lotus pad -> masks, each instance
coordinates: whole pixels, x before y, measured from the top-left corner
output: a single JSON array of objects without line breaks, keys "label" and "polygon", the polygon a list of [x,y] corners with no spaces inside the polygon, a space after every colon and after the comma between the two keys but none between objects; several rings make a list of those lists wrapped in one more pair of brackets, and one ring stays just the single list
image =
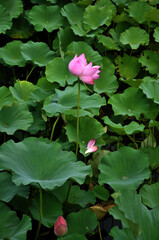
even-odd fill
[{"label": "lotus pad", "polygon": [[143,67],[145,67],[147,71],[148,71],[152,74],[156,74],[159,73],[159,63],[158,65],[159,59],[159,54],[154,52],[150,50],[145,50],[142,54],[140,58],[139,57],[139,62],[141,63]]},{"label": "lotus pad", "polygon": [[0,29],[0,33],[5,33],[7,29],[10,29],[12,25],[12,21],[11,21],[9,13],[6,9],[7,8],[4,8],[1,4],[0,6],[0,24],[1,22]]},{"label": "lotus pad", "polygon": [[116,94],[111,97],[108,102],[109,103],[111,104],[114,111],[115,115],[123,115],[134,116],[138,119],[139,118],[141,113],[147,113],[149,110],[149,102],[148,100],[142,92],[142,91],[138,89],[133,87],[130,87],[126,89],[123,94]]},{"label": "lotus pad", "polygon": [[148,33],[144,30],[138,27],[130,27],[130,28],[125,31],[126,32],[121,33],[120,39],[121,43],[125,45],[125,44],[129,44],[130,45],[132,49],[136,49],[141,45],[147,45],[149,42],[149,37]]},{"label": "lotus pad", "polygon": [[110,153],[102,158],[101,164],[99,164],[99,169],[101,172],[99,176],[99,183],[100,185],[105,184],[109,184],[114,190],[131,189],[137,189],[137,187],[145,180],[143,179],[148,179],[150,176],[150,172],[148,168],[149,164],[149,163],[148,159],[144,153],[138,150],[135,150],[129,147],[123,147],[118,150],[118,151]]},{"label": "lotus pad", "polygon": [[56,142],[49,142],[45,140],[32,137],[33,138],[26,138],[24,141],[17,143],[10,141],[3,145],[0,150],[0,168],[5,169],[10,169],[14,171],[13,178],[13,182],[17,185],[23,184],[25,185],[30,184],[34,184],[39,183],[43,189],[53,189],[57,186],[61,186],[70,178],[76,180],[80,185],[84,182],[86,175],[90,174],[90,166],[85,166],[85,164],[80,161],[76,162],[76,158],[73,152],[62,151],[61,145]]}]

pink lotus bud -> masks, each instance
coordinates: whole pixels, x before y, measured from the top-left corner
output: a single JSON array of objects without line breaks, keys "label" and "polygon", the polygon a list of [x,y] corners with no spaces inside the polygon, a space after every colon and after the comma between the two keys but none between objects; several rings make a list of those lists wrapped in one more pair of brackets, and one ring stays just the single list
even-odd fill
[{"label": "pink lotus bud", "polygon": [[74,75],[79,77],[82,81],[88,84],[94,85],[94,80],[98,79],[99,77],[100,69],[99,71],[100,66],[93,66],[92,68],[92,62],[87,65],[87,62],[84,53],[77,57],[77,53],[75,56],[70,62],[68,67],[70,72]]},{"label": "pink lotus bud", "polygon": [[93,139],[89,141],[87,145],[87,151],[86,149],[85,154],[97,151],[98,149],[98,147],[93,145],[95,145],[95,139]]},{"label": "pink lotus bud", "polygon": [[59,216],[55,222],[54,227],[54,231],[55,235],[60,236],[62,236],[66,234],[68,230],[66,221],[65,220],[62,216]]}]

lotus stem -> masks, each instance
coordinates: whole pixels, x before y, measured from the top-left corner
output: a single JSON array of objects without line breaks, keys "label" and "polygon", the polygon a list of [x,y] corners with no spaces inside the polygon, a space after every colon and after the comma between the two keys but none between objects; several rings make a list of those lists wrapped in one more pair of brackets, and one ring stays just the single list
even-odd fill
[{"label": "lotus stem", "polygon": [[50,143],[52,141],[54,133],[55,128],[60,116],[59,114],[56,120],[53,125],[51,134],[50,139]]},{"label": "lotus stem", "polygon": [[134,144],[137,150],[138,148],[138,146],[135,140],[134,139],[134,138],[127,134],[127,135],[130,139],[130,141],[131,139]]},{"label": "lotus stem", "polygon": [[40,218],[37,231],[36,234],[35,240],[37,240],[39,235],[40,230],[42,221],[42,190],[41,185],[39,189],[40,197]]},{"label": "lotus stem", "polygon": [[101,230],[100,226],[100,222],[98,220],[98,228],[100,239],[101,240],[102,240]]},{"label": "lotus stem", "polygon": [[80,81],[78,78],[78,97],[77,112],[77,132],[76,147],[76,157],[78,153],[79,138],[79,114],[80,100]]},{"label": "lotus stem", "polygon": [[35,67],[35,66],[33,66],[31,70],[27,76],[26,77],[26,82],[34,69]]}]

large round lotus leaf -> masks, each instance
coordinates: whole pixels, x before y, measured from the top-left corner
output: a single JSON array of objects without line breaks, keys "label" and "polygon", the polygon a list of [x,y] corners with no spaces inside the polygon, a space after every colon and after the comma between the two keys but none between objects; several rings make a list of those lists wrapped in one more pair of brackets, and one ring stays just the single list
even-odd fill
[{"label": "large round lotus leaf", "polygon": [[97,224],[97,218],[95,214],[91,211],[88,209],[84,209],[78,212],[74,212],[69,214],[66,219],[68,226],[68,234],[72,234],[73,233],[85,235],[87,233],[92,231],[96,228]]},{"label": "large round lotus leaf", "polygon": [[108,50],[118,50],[119,52],[120,48],[117,43],[118,42],[115,42],[112,38],[104,36],[105,35],[99,35],[98,38],[98,42],[102,44],[103,44],[104,47]]},{"label": "large round lotus leaf", "polygon": [[88,43],[83,42],[79,41],[81,42],[73,42],[69,45],[67,49],[68,53],[72,56],[72,58],[77,54],[78,56],[82,54],[83,53],[84,53],[88,63],[91,62],[95,63],[96,64],[100,63],[102,59],[101,55],[96,51],[93,50],[92,47],[87,44]]},{"label": "large round lotus leaf", "polygon": [[[65,90],[62,91],[57,89],[56,91],[56,95],[55,93],[52,98],[50,97],[45,101],[43,109],[47,112],[48,116],[53,116],[58,112],[63,113],[67,113],[67,110],[77,107],[75,108],[77,109],[78,89],[78,84],[77,84],[73,87],[66,87]],[[92,115],[97,115],[99,114],[99,110],[101,106],[106,104],[105,98],[101,98],[101,96],[95,93],[91,95],[88,95],[87,90],[85,87],[86,86],[81,85],[80,90],[80,105],[81,109],[87,110],[87,111],[92,113]],[[77,115],[77,110],[76,111],[76,117]]]},{"label": "large round lotus leaf", "polygon": [[35,105],[35,100],[34,103],[30,96],[32,92],[36,90],[37,88],[37,86],[36,86],[32,83],[25,81],[19,81],[19,80],[15,83],[14,87],[12,87],[10,86],[9,88],[13,96],[19,103],[22,102],[20,103],[25,103],[31,105]]},{"label": "large round lotus leaf", "polygon": [[[55,58],[47,64],[46,69],[46,77],[48,81],[52,83],[54,82],[58,82],[60,85],[61,86],[65,86],[67,80],[68,82],[71,78],[71,81],[73,81],[77,80],[77,77],[71,74],[68,69],[68,65],[66,65],[66,63],[62,58],[58,57],[56,58]],[[60,68],[60,72],[59,70]]]},{"label": "large round lotus leaf", "polygon": [[84,9],[78,6],[78,5],[74,3],[70,3],[66,5],[61,9],[61,11],[62,15],[67,18],[70,24],[73,25],[80,23],[83,21],[83,15]]},{"label": "large round lotus leaf", "polygon": [[[128,190],[124,190],[119,193],[119,198],[118,196],[116,200],[115,198],[115,203],[117,204],[118,208],[121,212],[120,216],[119,216],[122,221],[123,217],[125,218],[124,224],[124,226],[126,221],[127,222],[127,226],[126,227],[130,228],[134,235],[138,236],[138,239],[146,240],[148,239],[152,239],[157,240],[158,238],[158,234],[159,214],[159,206],[156,207],[150,210],[142,203],[141,196],[134,191]],[[110,213],[112,212],[110,209]]]},{"label": "large round lotus leaf", "polygon": [[97,5],[91,6],[93,5],[89,5],[85,10],[83,17],[83,21],[85,25],[84,25],[86,29],[90,30],[94,30],[105,24],[109,26],[111,22],[112,16],[112,11],[111,7],[107,6],[100,7]]},{"label": "large round lotus leaf", "polygon": [[70,192],[68,200],[69,205],[70,204],[77,204],[81,206],[83,208],[88,204],[93,204],[91,205],[95,204],[96,200],[96,199],[92,191],[90,190],[87,191],[83,190],[80,189],[80,186],[72,186]]},{"label": "large round lotus leaf", "polygon": [[95,80],[94,90],[99,94],[104,92],[105,93],[109,96],[110,95],[116,91],[118,87],[118,83],[116,79],[115,72],[115,67],[114,65],[108,58],[104,57],[102,61],[103,65],[101,68],[101,71],[99,75],[100,75],[99,79]]},{"label": "large round lotus leaf", "polygon": [[101,200],[106,201],[109,199],[110,195],[108,190],[103,186],[95,185],[97,186],[94,186],[92,191],[93,191],[94,196]]},{"label": "large round lotus leaf", "polygon": [[132,2],[129,6],[128,9],[129,7],[129,16],[133,17],[137,22],[141,24],[142,23],[143,23],[148,20],[149,19],[147,19],[145,14],[149,12],[150,8],[150,5],[149,7],[148,3],[141,1],[134,1],[136,2]]},{"label": "large round lotus leaf", "polygon": [[14,184],[11,180],[12,175],[6,172],[0,172],[0,183],[1,187],[0,192],[0,200],[7,202],[8,202],[17,194],[26,198],[30,197],[29,196],[30,190],[28,186],[19,186],[19,187]]},{"label": "large round lotus leaf", "polygon": [[[88,117],[80,117],[79,124],[79,141],[80,151],[83,155],[85,153],[87,145],[90,140],[94,138],[96,139],[96,145],[99,147],[105,144],[103,140],[101,137],[104,133],[104,128],[101,124],[101,123],[96,120],[96,119]],[[72,120],[66,119],[67,120],[66,129],[67,135],[70,142],[76,142],[76,128],[77,122],[76,124],[77,119],[73,118]]]},{"label": "large round lotus leaf", "polygon": [[126,134],[130,135],[137,132],[142,132],[144,130],[145,126],[144,124],[140,124],[136,122],[132,121],[130,124],[123,126],[119,123],[117,124],[111,121],[108,117],[109,116],[105,116],[103,119],[105,123],[105,125],[106,123],[108,127],[108,131],[110,128],[110,130],[119,134],[120,135],[126,135]]},{"label": "large round lotus leaf", "polygon": [[32,124],[27,130],[27,132],[32,133],[30,134],[35,134],[39,132],[40,131],[45,131],[46,129],[46,123],[43,118],[42,115],[41,108],[34,108],[36,109],[32,110],[33,119],[33,123]]},{"label": "large round lotus leaf", "polygon": [[[42,224],[47,227],[50,228],[53,226],[57,218],[61,215],[63,215],[62,209],[62,205],[56,197],[54,196],[49,192],[43,192],[42,195]],[[31,206],[29,208],[34,219],[39,220],[40,220],[40,213],[39,211],[40,207],[39,192],[35,197],[33,201]]]},{"label": "large round lotus leaf", "polygon": [[26,63],[26,61],[23,57],[21,53],[21,46],[24,44],[20,41],[13,41],[7,44],[3,47],[0,50],[0,57],[3,58],[4,62],[9,65],[13,66],[18,65],[20,67],[24,67]]},{"label": "large round lotus leaf", "polygon": [[125,93],[119,94],[119,93],[114,95],[109,99],[108,103],[111,104],[114,111],[115,115],[123,115],[134,116],[138,119],[140,116],[140,114],[145,113],[149,111],[149,102],[148,100],[142,92],[142,91],[138,89],[133,87],[129,87],[123,92]]},{"label": "large round lotus leaf", "polygon": [[15,105],[8,107],[3,107],[0,112],[0,130],[1,132],[5,132],[10,135],[15,134],[13,133],[17,130],[27,130],[29,126],[31,126],[33,119],[32,115],[29,111],[27,106],[23,104],[19,105]]},{"label": "large round lotus leaf", "polygon": [[140,58],[139,57],[139,62],[141,63],[143,67],[145,67],[147,71],[148,71],[152,74],[158,74],[159,72],[159,63],[158,65],[159,58],[159,54],[154,52],[150,50],[145,50],[142,54]]},{"label": "large round lotus leaf", "polygon": [[52,60],[53,56],[53,51],[50,50],[48,46],[48,45],[43,42],[34,42],[30,41],[25,44],[22,45],[21,50],[23,56],[26,61],[30,61],[37,65],[41,67],[44,66],[46,66],[48,62]]},{"label": "large round lotus leaf", "polygon": [[23,11],[23,4],[21,0],[6,0],[8,1],[4,0],[1,0],[0,2],[2,5],[3,6],[6,8],[9,13],[11,18],[17,18]]},{"label": "large round lotus leaf", "polygon": [[159,206],[159,182],[157,182],[151,185],[147,185],[147,184],[143,186],[140,190],[140,192],[139,192],[142,197],[143,203],[149,207],[152,208]]},{"label": "large round lotus leaf", "polygon": [[147,97],[148,98],[153,99],[154,102],[158,104],[159,104],[159,83],[155,81],[146,81],[142,83],[141,84],[139,87],[144,92]]},{"label": "large round lotus leaf", "polygon": [[10,210],[9,207],[4,204],[5,203],[0,202],[0,240],[8,239],[13,240],[22,240],[26,239],[26,235],[27,231],[31,229],[31,220],[28,216],[24,215],[20,223],[19,219],[16,215],[16,212]]},{"label": "large round lotus leaf", "polygon": [[116,59],[116,65],[118,66],[118,70],[120,74],[121,77],[128,79],[133,79],[137,75],[140,70],[140,63],[138,62],[138,58],[134,57],[135,56],[130,56],[126,54],[124,54],[124,57],[118,56]]},{"label": "large round lotus leaf", "polygon": [[145,180],[143,179],[147,179],[150,177],[149,162],[147,157],[144,153],[139,150],[135,150],[129,147],[122,147],[117,151],[110,153],[102,158],[101,164],[99,164],[99,169],[101,172],[99,176],[99,183],[100,185],[105,184],[109,184],[114,190],[131,189],[137,189],[140,184]]},{"label": "large round lotus leaf", "polygon": [[13,181],[17,185],[23,184],[25,185],[30,184],[34,184],[39,183],[43,189],[53,189],[57,186],[61,186],[70,178],[76,181],[80,184],[84,182],[86,175],[90,174],[90,166],[86,166],[83,162],[80,161],[76,162],[76,158],[73,152],[62,151],[60,143],[54,142],[50,142],[43,139],[33,138],[26,138],[24,141],[17,143],[10,141],[3,145],[0,150],[0,160],[1,158],[0,168],[6,169],[10,169],[14,172],[13,177]]},{"label": "large round lotus leaf", "polygon": [[[69,234],[69,235],[67,234],[61,238],[64,240],[68,240],[72,239],[81,240],[86,240],[88,239],[84,236],[79,234],[73,233],[74,234]],[[84,0],[82,0],[82,1],[83,1]]]},{"label": "large round lotus leaf", "polygon": [[0,33],[5,33],[7,29],[10,29],[12,25],[12,23],[9,12],[1,5],[0,6],[0,24],[1,22],[0,27]]},{"label": "large round lotus leaf", "polygon": [[159,167],[159,156],[158,158],[159,154],[159,146],[155,147],[157,148],[144,147],[146,148],[141,148],[141,150],[147,154],[149,160],[149,164],[152,170],[153,170]]},{"label": "large round lotus leaf", "polygon": [[136,240],[136,239],[133,234],[129,228],[120,229],[116,226],[112,228],[110,233],[109,235],[113,237],[113,240],[129,240],[127,239],[132,240]]},{"label": "large round lotus leaf", "polygon": [[154,34],[153,35],[155,39],[156,42],[159,42],[159,27],[156,27],[154,30]]},{"label": "large round lotus leaf", "polygon": [[120,39],[121,43],[125,45],[128,44],[130,45],[132,49],[136,49],[141,45],[148,45],[149,41],[149,37],[148,33],[144,30],[138,27],[130,27],[130,28],[125,31],[126,32],[121,33]]},{"label": "large round lotus leaf", "polygon": [[33,24],[36,31],[43,31],[44,27],[48,32],[52,32],[54,30],[59,28],[63,23],[63,17],[61,16],[60,9],[58,6],[53,6],[39,5],[35,5],[37,6],[33,6],[28,15],[31,23]]},{"label": "large round lotus leaf", "polygon": [[9,90],[9,89],[4,86],[0,87],[0,109],[1,111],[2,107],[7,106],[13,105],[12,104],[14,100]]}]

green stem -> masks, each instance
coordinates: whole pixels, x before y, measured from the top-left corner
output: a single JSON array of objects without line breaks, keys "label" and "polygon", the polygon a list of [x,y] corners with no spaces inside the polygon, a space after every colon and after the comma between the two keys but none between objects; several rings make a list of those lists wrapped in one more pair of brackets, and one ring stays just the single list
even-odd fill
[{"label": "green stem", "polygon": [[77,112],[77,132],[76,147],[76,157],[78,153],[79,138],[79,114],[80,100],[80,81],[78,78],[78,97]]},{"label": "green stem", "polygon": [[40,218],[37,231],[36,234],[35,240],[37,240],[39,235],[40,230],[42,221],[42,192],[41,185],[39,189],[40,195]]},{"label": "green stem", "polygon": [[31,70],[27,76],[26,77],[26,82],[33,71],[35,67],[34,65]]},{"label": "green stem", "polygon": [[55,128],[60,116],[59,114],[56,120],[53,125],[51,134],[50,139],[50,143],[52,141]]},{"label": "green stem", "polygon": [[131,136],[127,134],[127,135],[130,139],[130,141],[131,139],[134,144],[136,148],[137,150],[138,148],[138,146],[136,142],[133,138],[132,136],[131,138]]},{"label": "green stem", "polygon": [[100,227],[100,222],[98,220],[98,228],[100,239],[101,240],[102,240],[101,230]]},{"label": "green stem", "polygon": [[84,86],[86,87],[89,92],[93,93],[93,91],[89,88],[88,87],[83,81]]}]

